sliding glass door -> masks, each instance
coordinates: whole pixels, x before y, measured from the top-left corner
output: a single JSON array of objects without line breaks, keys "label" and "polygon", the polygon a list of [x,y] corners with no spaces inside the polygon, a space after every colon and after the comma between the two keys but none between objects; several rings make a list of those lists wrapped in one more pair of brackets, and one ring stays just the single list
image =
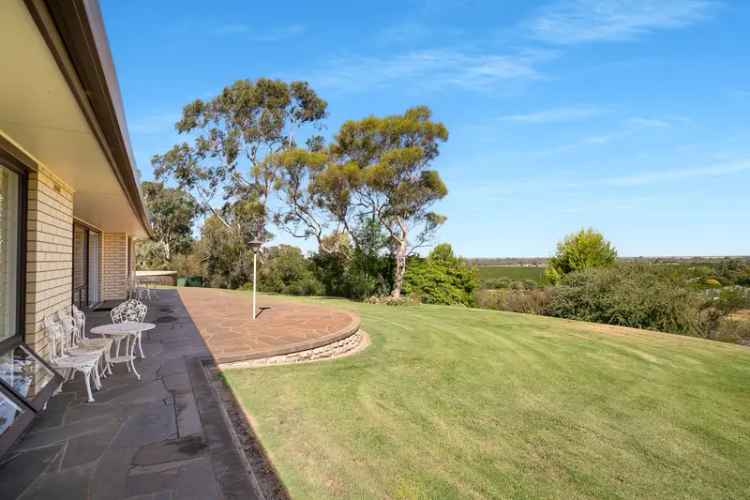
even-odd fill
[{"label": "sliding glass door", "polygon": [[101,253],[101,234],[93,231],[89,231],[88,258],[88,296],[89,308],[101,302],[100,293],[100,275]]},{"label": "sliding glass door", "polygon": [[100,302],[99,292],[100,286],[100,275],[99,270],[101,259],[101,234],[83,223],[75,222],[73,230],[73,280],[72,301],[78,308],[83,309],[91,307]]},{"label": "sliding glass door", "polygon": [[81,309],[85,309],[88,305],[88,229],[76,222],[73,227],[73,283],[72,300],[75,305]]}]

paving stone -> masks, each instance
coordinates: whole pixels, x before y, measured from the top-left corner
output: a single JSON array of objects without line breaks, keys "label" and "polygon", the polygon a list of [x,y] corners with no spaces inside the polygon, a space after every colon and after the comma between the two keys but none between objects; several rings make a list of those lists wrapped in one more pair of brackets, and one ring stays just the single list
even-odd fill
[{"label": "paving stone", "polygon": [[174,497],[182,500],[197,500],[218,499],[222,498],[213,470],[210,458],[206,458],[183,467],[177,482]]},{"label": "paving stone", "polygon": [[14,449],[20,451],[46,446],[65,441],[83,435],[104,432],[115,433],[121,424],[117,420],[106,417],[99,417],[91,420],[78,422],[58,428],[44,430],[27,434],[23,437],[21,441]]},{"label": "paving stone", "polygon": [[26,492],[19,497],[23,500],[34,499],[78,500],[88,498],[88,494],[90,481],[93,471],[93,467],[77,467],[63,471],[59,471],[42,475]]},{"label": "paving stone", "polygon": [[162,382],[157,380],[149,382],[138,382],[136,379],[134,384],[130,385],[125,389],[105,395],[105,397],[97,398],[97,402],[106,402],[121,403],[126,402],[130,404],[136,404],[143,403],[170,398],[170,394],[167,391]]},{"label": "paving stone", "polygon": [[99,459],[108,448],[113,438],[113,434],[109,432],[101,432],[103,433],[90,434],[71,439],[68,442],[62,462],[61,469],[65,470],[71,467],[79,466]]},{"label": "paving stone", "polygon": [[99,461],[93,475],[91,483],[90,498],[98,500],[108,500],[121,499],[126,496],[128,477],[128,473],[131,466],[131,461],[138,449],[134,447],[109,448],[103,455]]},{"label": "paving stone", "polygon": [[45,448],[19,453],[10,453],[0,464],[1,493],[3,498],[16,498],[44,473],[49,466],[53,463],[63,448],[63,443]]},{"label": "paving stone", "polygon": [[208,448],[202,436],[198,435],[194,435],[174,440],[160,442],[147,445],[138,450],[133,460],[133,465],[140,466],[147,466],[172,462],[178,462],[193,459],[208,452]]},{"label": "paving stone", "polygon": [[147,494],[132,496],[126,498],[125,500],[171,500],[174,498],[171,491],[159,491],[159,492]]},{"label": "paving stone", "polygon": [[40,413],[34,421],[30,430],[35,431],[62,425],[65,415],[67,409],[77,398],[75,393],[62,393],[57,397],[53,398],[48,401],[46,409]]},{"label": "paving stone", "polygon": [[76,422],[106,417],[111,418],[115,418],[119,415],[119,411],[114,405],[94,403],[92,404],[84,403],[70,406],[65,416],[65,422],[69,425]]},{"label": "paving stone", "polygon": [[151,495],[161,492],[172,492],[180,475],[180,467],[148,473],[133,474],[132,470],[127,479],[126,484],[126,495],[135,496]]},{"label": "paving stone", "polygon": [[178,430],[178,434],[182,437],[200,433],[202,432],[202,425],[197,406],[192,392],[188,394],[179,394],[175,395],[175,408]]},{"label": "paving stone", "polygon": [[158,377],[164,377],[170,375],[181,373],[187,373],[187,368],[184,360],[181,356],[179,358],[167,360],[162,362],[161,366],[157,373]]},{"label": "paving stone", "polygon": [[187,373],[179,373],[177,374],[167,375],[162,378],[164,384],[168,391],[179,394],[192,393],[192,385]]},{"label": "paving stone", "polygon": [[129,417],[113,442],[111,447],[139,447],[151,443],[171,439],[177,437],[177,430],[175,418],[174,407],[170,400],[166,402],[158,401],[143,405],[143,409],[136,415]]}]

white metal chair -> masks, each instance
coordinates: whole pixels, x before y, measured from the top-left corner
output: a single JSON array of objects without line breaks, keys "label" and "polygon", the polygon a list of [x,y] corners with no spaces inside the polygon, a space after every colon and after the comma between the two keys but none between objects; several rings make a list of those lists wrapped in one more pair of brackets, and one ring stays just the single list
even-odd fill
[{"label": "white metal chair", "polygon": [[69,334],[65,332],[61,323],[48,316],[44,321],[46,330],[49,340],[49,362],[53,368],[66,372],[65,380],[71,380],[78,371],[83,375],[88,397],[88,402],[94,402],[91,386],[92,377],[96,388],[100,389],[101,385],[97,368],[101,354],[97,352],[82,353],[78,352],[71,352],[66,349]]},{"label": "white metal chair", "polygon": [[[130,299],[118,305],[110,311],[110,316],[113,323],[120,323],[128,321],[133,322],[144,322],[148,309],[146,305],[140,301],[135,299]],[[137,341],[140,357],[145,358],[142,348],[142,335],[140,332],[137,336]]]},{"label": "white metal chair", "polygon": [[73,345],[86,350],[93,351],[103,351],[102,361],[103,367],[101,374],[105,376],[112,373],[111,364],[111,348],[114,341],[110,338],[101,337],[97,338],[91,338],[86,336],[86,331],[85,327],[86,319],[85,314],[75,305],[71,305],[72,318],[75,329],[73,333]]}]

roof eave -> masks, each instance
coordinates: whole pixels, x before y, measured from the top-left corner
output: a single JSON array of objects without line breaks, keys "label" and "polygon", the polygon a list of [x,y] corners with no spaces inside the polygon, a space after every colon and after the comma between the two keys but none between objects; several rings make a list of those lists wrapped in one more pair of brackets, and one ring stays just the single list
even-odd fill
[{"label": "roof eave", "polygon": [[148,214],[140,188],[140,176],[134,162],[120,91],[99,5],[96,0],[68,0],[64,2],[53,0],[24,0],[29,10],[88,121],[134,213],[148,236],[153,237]]}]

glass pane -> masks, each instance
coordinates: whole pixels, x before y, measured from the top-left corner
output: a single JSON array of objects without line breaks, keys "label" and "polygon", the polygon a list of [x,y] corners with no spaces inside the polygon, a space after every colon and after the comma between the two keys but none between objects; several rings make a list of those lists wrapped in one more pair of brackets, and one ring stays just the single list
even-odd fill
[{"label": "glass pane", "polygon": [[0,340],[13,336],[17,333],[17,321],[18,257],[18,209],[19,179],[17,174],[4,167],[0,166]]},{"label": "glass pane", "polygon": [[10,399],[4,393],[0,392],[0,434],[1,436],[24,411]]},{"label": "glass pane", "polygon": [[74,227],[73,252],[73,302],[80,308],[84,308],[88,305],[87,292],[88,287],[87,280],[87,271],[88,247],[87,238],[88,230],[85,228],[76,224]]},{"label": "glass pane", "polygon": [[55,374],[43,364],[28,350],[24,346],[20,345],[10,351],[0,355],[0,377],[4,382],[15,390],[19,394],[31,401],[53,378]]}]

